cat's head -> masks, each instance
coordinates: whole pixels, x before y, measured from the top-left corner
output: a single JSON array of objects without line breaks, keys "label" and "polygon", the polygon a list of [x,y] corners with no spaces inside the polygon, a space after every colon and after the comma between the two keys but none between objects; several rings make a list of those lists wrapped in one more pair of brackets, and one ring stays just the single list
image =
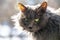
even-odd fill
[{"label": "cat's head", "polygon": [[46,11],[47,6],[47,2],[43,2],[40,7],[38,7],[34,10],[24,6],[24,5],[20,3],[18,4],[20,9],[22,13],[21,17],[19,21],[20,24],[23,28],[24,29],[31,32],[35,32],[41,29],[41,27],[42,29],[45,21],[43,20],[45,20],[44,17],[43,17]]}]

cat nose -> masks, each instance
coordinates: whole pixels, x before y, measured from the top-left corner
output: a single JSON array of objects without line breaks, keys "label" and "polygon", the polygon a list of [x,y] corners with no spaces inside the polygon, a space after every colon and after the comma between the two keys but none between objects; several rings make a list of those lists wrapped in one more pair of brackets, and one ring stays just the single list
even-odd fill
[{"label": "cat nose", "polygon": [[27,27],[30,29],[32,29],[33,25],[32,21],[31,24]]},{"label": "cat nose", "polygon": [[30,25],[27,27],[30,29],[32,29],[32,26]]},{"label": "cat nose", "polygon": [[32,27],[29,27],[29,29],[32,29]]}]

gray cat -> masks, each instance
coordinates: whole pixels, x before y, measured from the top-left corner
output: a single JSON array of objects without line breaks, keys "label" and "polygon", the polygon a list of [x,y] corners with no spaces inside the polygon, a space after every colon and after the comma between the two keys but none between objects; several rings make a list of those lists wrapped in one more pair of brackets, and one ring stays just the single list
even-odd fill
[{"label": "gray cat", "polygon": [[[35,9],[34,10],[28,7],[25,7],[23,4],[19,3],[19,9],[20,9],[22,13],[20,17],[19,22],[20,26],[25,30],[31,33],[32,33],[32,35],[35,39],[33,40],[60,40],[60,16],[56,14],[51,12],[52,11],[48,11],[47,6],[47,2],[44,2],[40,5],[42,6],[40,6]],[[54,12],[54,11],[53,10],[53,12]]]}]

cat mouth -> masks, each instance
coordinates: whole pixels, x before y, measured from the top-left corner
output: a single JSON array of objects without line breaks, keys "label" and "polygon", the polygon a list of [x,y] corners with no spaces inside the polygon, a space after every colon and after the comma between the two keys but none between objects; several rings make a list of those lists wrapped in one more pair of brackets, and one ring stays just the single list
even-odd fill
[{"label": "cat mouth", "polygon": [[26,30],[30,32],[36,32],[33,30]]},{"label": "cat mouth", "polygon": [[31,32],[37,32],[39,30],[28,30]]}]

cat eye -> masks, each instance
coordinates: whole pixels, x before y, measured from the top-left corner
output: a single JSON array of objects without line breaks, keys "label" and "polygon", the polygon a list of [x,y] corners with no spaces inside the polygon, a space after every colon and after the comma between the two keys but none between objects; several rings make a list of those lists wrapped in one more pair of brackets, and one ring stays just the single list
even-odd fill
[{"label": "cat eye", "polygon": [[29,23],[28,20],[29,19],[24,19],[23,21],[25,26],[26,25]]},{"label": "cat eye", "polygon": [[27,21],[29,19],[24,19]]},{"label": "cat eye", "polygon": [[28,19],[25,19],[25,21],[28,21]]},{"label": "cat eye", "polygon": [[39,22],[38,21],[40,20],[38,18],[33,21]]}]

